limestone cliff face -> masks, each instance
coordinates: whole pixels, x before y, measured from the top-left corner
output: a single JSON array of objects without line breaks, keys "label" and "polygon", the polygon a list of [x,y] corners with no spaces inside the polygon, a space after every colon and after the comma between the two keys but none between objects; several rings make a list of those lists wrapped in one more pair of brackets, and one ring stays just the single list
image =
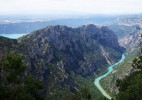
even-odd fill
[{"label": "limestone cliff face", "polygon": [[142,29],[141,27],[142,27],[142,26],[137,26],[138,27],[135,32],[132,33],[127,36],[124,37],[119,40],[121,46],[125,47],[127,51],[127,53],[130,53],[135,52],[135,49],[137,53],[138,52],[140,48],[141,39]]},{"label": "limestone cliff face", "polygon": [[46,92],[47,91],[49,92],[53,90],[53,87],[57,86],[63,86],[68,90],[72,91],[76,90],[76,86],[73,80],[75,80],[70,76],[76,75],[80,75],[85,77],[93,74],[106,67],[121,58],[121,54],[123,53],[123,48],[119,46],[117,36],[110,30],[106,27],[100,27],[90,24],[92,25],[87,25],[76,28],[71,28],[71,27],[56,25],[58,26],[49,26],[43,29],[35,31],[26,36],[21,38],[17,40],[15,44],[12,44],[12,50],[17,52],[20,53],[25,56],[25,60],[28,66],[27,73],[31,74],[36,77],[40,78],[47,86]]},{"label": "limestone cliff face", "polygon": [[[64,26],[60,26],[59,25],[55,26],[49,26],[43,29],[34,32],[30,34],[25,37],[18,40],[20,44],[25,45],[27,53],[26,53],[28,61],[30,61],[29,63],[29,67],[33,70],[32,68],[39,67],[42,71],[42,68],[48,68],[49,63],[57,65],[62,65],[61,69],[63,69],[67,71],[73,71],[77,74],[85,75],[85,76],[93,73],[98,68],[104,67],[105,66],[119,59],[122,53],[122,48],[119,46],[117,38],[115,34],[106,27],[98,27],[94,25],[90,25],[84,26],[77,28],[72,28]],[[103,49],[107,54],[110,60],[109,61],[106,59],[106,55],[103,54],[101,46]],[[37,72],[41,73],[41,70]]]},{"label": "limestone cliff face", "polygon": [[137,47],[139,44],[140,43],[142,30],[136,32],[135,33],[125,37],[121,39],[120,40],[120,44],[126,48],[135,47]]}]

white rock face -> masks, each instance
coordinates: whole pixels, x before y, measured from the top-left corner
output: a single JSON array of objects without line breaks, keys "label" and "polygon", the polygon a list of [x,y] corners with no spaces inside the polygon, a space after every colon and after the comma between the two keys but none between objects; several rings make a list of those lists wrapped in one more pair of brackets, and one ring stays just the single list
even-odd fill
[{"label": "white rock face", "polygon": [[132,34],[130,34],[130,35],[120,39],[119,41],[120,45],[126,48],[128,52],[128,49],[130,53],[130,51],[134,51],[136,47],[137,50],[140,46],[139,47],[141,40],[142,29],[141,29],[136,32]]}]

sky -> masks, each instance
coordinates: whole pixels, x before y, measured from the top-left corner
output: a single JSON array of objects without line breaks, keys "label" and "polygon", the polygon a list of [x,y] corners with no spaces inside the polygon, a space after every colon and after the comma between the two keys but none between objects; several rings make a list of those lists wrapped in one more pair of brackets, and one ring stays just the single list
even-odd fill
[{"label": "sky", "polygon": [[0,0],[0,14],[127,14],[142,13],[142,0]]}]

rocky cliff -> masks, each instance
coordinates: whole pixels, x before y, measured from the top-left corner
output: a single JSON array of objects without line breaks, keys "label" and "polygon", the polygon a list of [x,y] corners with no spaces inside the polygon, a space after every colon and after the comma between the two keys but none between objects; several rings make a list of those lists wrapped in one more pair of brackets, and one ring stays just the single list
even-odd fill
[{"label": "rocky cliff", "polygon": [[[12,51],[17,52],[23,55],[24,55],[28,68],[26,73],[38,78],[43,81],[46,85],[46,92],[51,94],[54,94],[55,90],[60,87],[64,88],[69,91],[77,91],[78,89],[73,77],[76,75],[82,76],[84,77],[92,75],[98,72],[99,70],[104,68],[116,61],[119,60],[124,49],[123,48],[119,46],[117,36],[110,30],[106,27],[99,27],[91,24],[89,25],[83,26],[76,28],[71,28],[71,27],[56,25],[58,26],[49,26],[43,29],[35,31],[26,36],[23,37],[17,40],[12,40],[6,39],[9,41],[15,41],[10,43],[8,47],[9,47],[6,51],[2,49],[3,53],[9,50]],[[7,48],[7,45],[0,45],[0,48]]]},{"label": "rocky cliff", "polygon": [[[52,63],[58,65],[59,61],[61,63],[62,61],[63,66],[66,70],[75,71],[75,73],[85,75],[90,74],[95,71],[97,67],[101,67],[110,63],[107,62],[111,62],[118,60],[120,57],[122,52],[122,48],[119,46],[117,38],[115,34],[106,27],[98,27],[94,25],[86,25],[88,26],[84,26],[77,28],[72,28],[64,26],[49,26],[43,29],[34,32],[30,34],[25,37],[18,40],[18,44],[26,46],[26,49],[28,57],[27,57],[29,61],[33,59],[37,60],[41,60],[39,64],[37,61],[34,63],[38,63],[38,65],[39,66],[43,67],[43,64],[45,68],[45,64],[41,63],[42,61],[48,63]],[[106,57],[110,58],[107,61]],[[106,56],[103,54],[107,54],[107,56]]]},{"label": "rocky cliff", "polygon": [[133,52],[134,54],[134,52],[137,53],[135,52],[139,53],[140,49],[141,36],[142,32],[142,27],[141,29],[142,26],[137,25],[136,31],[135,31],[132,33],[124,37],[119,40],[121,46],[125,47],[127,51],[128,54]]}]

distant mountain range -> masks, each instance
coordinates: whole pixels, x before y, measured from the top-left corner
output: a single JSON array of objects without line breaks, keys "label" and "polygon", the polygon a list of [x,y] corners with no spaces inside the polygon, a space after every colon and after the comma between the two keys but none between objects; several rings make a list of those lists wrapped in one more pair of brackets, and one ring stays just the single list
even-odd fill
[{"label": "distant mountain range", "polygon": [[[113,16],[107,15],[101,15],[99,16],[87,16],[68,18],[50,19],[45,17],[41,18],[36,18],[36,17],[31,18],[25,17],[18,17],[17,19],[13,17],[8,18],[6,17],[8,19],[2,18],[0,16],[0,34],[15,34],[13,33],[19,34],[24,33],[26,34],[32,32],[32,31],[40,29],[45,27],[49,25],[65,25],[71,27],[78,27],[82,25],[93,24],[104,26],[110,26],[110,29],[113,29],[114,26],[112,25],[121,25],[121,27],[123,26],[128,29],[128,27],[131,26],[137,25],[141,24],[142,19],[142,15],[120,15],[122,16],[117,15]],[[122,32],[121,34],[124,32],[120,31]],[[130,29],[131,27],[129,28]]]},{"label": "distant mountain range", "polygon": [[20,17],[20,19],[14,19],[16,18],[10,19],[6,19],[8,20],[2,19],[1,18],[0,16],[1,21],[0,19],[0,34],[14,34],[14,33],[18,34],[23,33],[21,34],[25,33],[26,34],[32,32],[32,31],[40,29],[45,27],[49,25],[64,25],[72,27],[78,27],[82,25],[92,24],[101,25],[109,25],[115,22],[117,18],[116,16],[92,16],[88,17],[71,18],[55,19],[46,19],[46,17],[42,19],[38,18],[40,19],[27,19],[29,18],[23,19],[25,18]]}]

